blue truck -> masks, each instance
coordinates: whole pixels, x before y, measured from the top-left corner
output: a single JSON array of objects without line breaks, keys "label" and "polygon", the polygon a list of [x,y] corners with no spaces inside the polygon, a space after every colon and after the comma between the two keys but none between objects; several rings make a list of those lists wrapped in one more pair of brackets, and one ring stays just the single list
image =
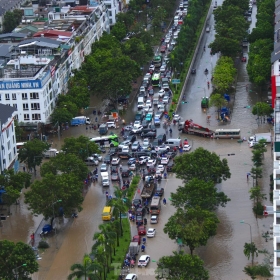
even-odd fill
[{"label": "blue truck", "polygon": [[91,122],[89,118],[85,116],[78,116],[74,118],[73,118],[70,123],[71,123],[71,126],[78,126],[84,124],[90,124]]}]

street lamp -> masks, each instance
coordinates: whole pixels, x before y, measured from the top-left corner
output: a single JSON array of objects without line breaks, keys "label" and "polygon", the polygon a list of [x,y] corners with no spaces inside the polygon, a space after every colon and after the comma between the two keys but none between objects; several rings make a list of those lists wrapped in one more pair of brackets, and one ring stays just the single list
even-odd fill
[{"label": "street lamp", "polygon": [[244,222],[244,220],[241,220],[240,223],[249,225],[250,229],[250,233],[251,245],[252,243],[252,234],[251,225],[248,223]]},{"label": "street lamp", "polygon": [[[54,211],[54,205],[57,203],[62,201],[63,200],[58,200],[56,201],[52,204],[53,208],[53,222],[55,218]],[[57,241],[57,237],[56,226],[55,228],[55,235],[56,245],[56,249],[58,249]]]},{"label": "street lamp", "polygon": [[18,268],[25,266],[27,266],[27,264],[25,263],[15,268],[16,278],[17,279],[19,279],[18,270]]}]

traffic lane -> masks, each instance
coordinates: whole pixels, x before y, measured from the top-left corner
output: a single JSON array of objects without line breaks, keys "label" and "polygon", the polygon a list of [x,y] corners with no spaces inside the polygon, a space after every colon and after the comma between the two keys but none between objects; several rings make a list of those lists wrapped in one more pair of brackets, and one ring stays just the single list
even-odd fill
[{"label": "traffic lane", "polygon": [[[146,229],[151,228],[156,228],[156,236],[153,238],[146,238],[146,246],[144,254],[141,251],[137,257],[137,261],[140,256],[145,254],[150,255],[151,261],[147,267],[148,268],[139,268],[137,267],[129,269],[131,273],[136,273],[139,277],[140,280],[143,279],[154,280],[156,275],[155,271],[157,267],[157,263],[160,258],[164,256],[171,255],[173,251],[178,250],[178,246],[175,241],[170,239],[167,234],[163,233],[163,229],[169,218],[173,214],[174,214],[176,209],[171,205],[171,201],[168,199],[171,197],[171,193],[176,191],[177,186],[182,185],[181,180],[177,179],[173,173],[169,173],[166,180],[163,179],[160,184],[164,189],[164,196],[167,200],[167,205],[162,205],[158,224],[150,224],[149,215],[148,216],[148,221]],[[135,223],[131,222],[131,228],[132,236],[137,234],[137,229]]]}]

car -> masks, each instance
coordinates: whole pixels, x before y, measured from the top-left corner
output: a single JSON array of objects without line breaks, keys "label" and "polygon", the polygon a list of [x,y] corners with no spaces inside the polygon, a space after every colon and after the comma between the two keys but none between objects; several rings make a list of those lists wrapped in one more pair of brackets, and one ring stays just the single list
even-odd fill
[{"label": "car", "polygon": [[118,155],[119,158],[124,159],[128,159],[132,157],[132,154],[128,152],[119,152]]},{"label": "car", "polygon": [[153,224],[157,224],[159,219],[158,215],[152,215],[150,218],[150,223]]},{"label": "car", "polygon": [[91,166],[95,165],[96,167],[99,163],[99,161],[93,157],[87,157],[87,158],[84,162],[87,164],[85,165]]},{"label": "car", "polygon": [[146,102],[146,106],[149,106],[151,109],[152,105],[152,102],[149,98]]},{"label": "car", "polygon": [[147,161],[146,164],[147,167],[154,166],[156,165],[156,160],[155,159],[151,159]]},{"label": "car", "polygon": [[132,202],[132,206],[137,207],[139,206],[137,205],[142,205],[142,200],[140,199],[134,199]]},{"label": "car", "polygon": [[138,227],[138,235],[146,235],[146,228],[142,225]]},{"label": "car", "polygon": [[118,147],[120,149],[121,149],[125,146],[129,146],[131,144],[129,140],[124,140],[126,141],[121,142]]},{"label": "car", "polygon": [[154,90],[155,89],[151,88],[149,89],[148,90],[148,94],[150,95],[154,95]]},{"label": "car", "polygon": [[132,145],[131,147],[132,151],[137,151],[139,149],[140,145],[141,144],[137,141],[135,141]]},{"label": "car", "polygon": [[162,101],[164,105],[165,104],[168,104],[169,102],[169,96],[164,96]]},{"label": "car", "polygon": [[163,165],[167,165],[169,161],[169,158],[165,157],[162,157],[161,160],[161,164]]},{"label": "car", "polygon": [[207,33],[210,32],[210,27],[211,26],[207,25],[205,30]]},{"label": "car", "polygon": [[165,104],[161,101],[162,102],[159,102],[157,106],[158,110],[163,107],[165,108]]},{"label": "car", "polygon": [[135,163],[134,163],[130,165],[129,165],[128,169],[132,171],[135,171],[137,167]]},{"label": "car", "polygon": [[96,153],[91,156],[93,157],[99,161],[100,163],[102,160],[102,156],[99,154]]},{"label": "car", "polygon": [[156,170],[155,174],[155,178],[163,179],[162,178],[162,172],[158,170]]},{"label": "car", "polygon": [[162,112],[157,112],[154,117],[160,119],[162,118],[163,114]]},{"label": "car", "polygon": [[142,132],[143,128],[143,126],[142,125],[138,127],[134,127],[132,130],[132,131],[134,134],[138,134]]},{"label": "car", "polygon": [[112,159],[112,157],[109,153],[108,155],[105,155],[103,162],[107,164],[110,164]]},{"label": "car", "polygon": [[120,181],[120,179],[118,173],[114,173],[116,172],[112,173],[111,174],[111,180],[114,181]]},{"label": "car", "polygon": [[147,231],[147,237],[151,237],[149,238],[155,237],[156,233],[156,229],[152,228],[149,228]]},{"label": "car", "polygon": [[133,128],[135,128],[141,126],[141,121],[140,120],[136,120],[134,123]]},{"label": "car", "polygon": [[173,150],[168,152],[167,151],[166,156],[170,159],[174,158],[177,154],[177,150],[175,151]]},{"label": "car", "polygon": [[149,81],[145,80],[143,80],[142,83],[141,87],[142,85],[145,89],[145,92],[149,86]]},{"label": "car", "polygon": [[131,131],[133,127],[132,125],[128,125],[124,127],[124,130],[127,131]]},{"label": "car", "polygon": [[124,153],[129,153],[129,146],[123,146],[121,152]]},{"label": "car", "polygon": [[147,113],[150,108],[150,106],[146,105],[143,107],[143,112],[146,113]]},{"label": "car", "polygon": [[127,177],[129,177],[130,173],[130,171],[127,167],[123,167],[125,168],[122,168],[121,173],[122,178]]},{"label": "car", "polygon": [[114,121],[110,121],[108,122],[107,123],[107,127],[110,128],[116,128],[116,123]]},{"label": "car", "polygon": [[162,187],[158,185],[156,189],[155,194],[157,196],[161,196],[159,197],[163,196],[164,192],[164,188],[162,188]]},{"label": "car", "polygon": [[148,144],[144,144],[142,145],[142,149],[146,151],[151,151],[152,150],[152,146],[149,142]]},{"label": "car", "polygon": [[101,164],[100,168],[100,172],[106,172],[108,168],[107,169],[107,165],[108,164],[104,163],[102,164]]},{"label": "car", "polygon": [[154,119],[154,123],[157,127],[158,126],[161,124],[161,120],[159,118],[155,117]]},{"label": "car", "polygon": [[120,158],[113,158],[111,162],[111,165],[118,165],[120,161]]},{"label": "car", "polygon": [[150,256],[148,255],[144,255],[140,256],[140,257],[138,261],[138,267],[146,267],[150,261]]},{"label": "car", "polygon": [[144,119],[142,122],[142,125],[144,129],[148,127],[149,123],[150,122]]},{"label": "car", "polygon": [[150,131],[145,133],[143,132],[141,133],[141,137],[146,138],[155,138],[156,136],[156,132],[152,131]]},{"label": "car", "polygon": [[156,147],[155,146],[155,150],[158,152],[162,152],[160,153],[164,152],[168,152],[170,149],[170,147],[164,144],[161,145]]},{"label": "car", "polygon": [[139,246],[141,243],[141,237],[138,235],[134,235],[132,239],[132,242],[138,242]]},{"label": "car", "polygon": [[196,69],[193,68],[191,71],[191,74],[196,74]]},{"label": "car", "polygon": [[162,174],[164,171],[164,165],[161,164],[157,166],[157,170],[161,172]]},{"label": "car", "polygon": [[129,165],[137,163],[136,162],[136,158],[129,158],[127,164]]},{"label": "car", "polygon": [[127,274],[125,280],[137,280],[138,279],[136,274],[132,273],[128,273],[130,274]]},{"label": "car", "polygon": [[144,86],[140,86],[139,91],[140,92],[146,92],[146,90]]},{"label": "car", "polygon": [[149,67],[149,71],[153,72],[155,70],[155,66],[154,65],[150,65]]},{"label": "car", "polygon": [[188,140],[189,139],[185,138],[183,144],[184,145],[188,145]]},{"label": "car", "polygon": [[129,135],[127,138],[127,140],[129,140],[131,144],[136,141],[136,136],[134,135]]},{"label": "car", "polygon": [[171,70],[170,72],[169,70],[166,74],[166,78],[168,78],[170,80],[172,76]]},{"label": "car", "polygon": [[251,22],[252,20],[251,16],[250,18],[249,16],[247,19],[248,22]]},{"label": "car", "polygon": [[123,137],[126,141],[128,137],[133,134],[132,131],[124,131],[122,137],[123,135]]},{"label": "car", "polygon": [[191,150],[191,145],[184,145],[183,147],[183,151],[187,151],[186,152]]},{"label": "car", "polygon": [[181,120],[181,119],[180,115],[176,114],[175,114],[173,118],[173,120],[177,121],[177,122]]},{"label": "car", "polygon": [[166,37],[164,42],[167,44],[170,42],[171,39],[168,35],[168,37]]},{"label": "car", "polygon": [[146,145],[150,144],[150,143],[149,139],[144,139],[143,142],[143,146]]},{"label": "car", "polygon": [[138,159],[140,160],[138,161],[140,165],[142,165],[146,163],[150,158],[149,156],[142,156]]},{"label": "car", "polygon": [[152,165],[148,167],[148,174],[151,175],[156,173],[156,167]]},{"label": "car", "polygon": [[166,51],[166,45],[162,45],[160,48],[160,52],[163,53]]},{"label": "car", "polygon": [[150,113],[149,112],[146,116],[145,120],[149,122],[151,122],[153,117],[154,116]]},{"label": "car", "polygon": [[143,220],[143,216],[141,215],[136,215],[135,219],[136,225],[138,225],[139,226],[144,224]]},{"label": "car", "polygon": [[160,68],[160,72],[162,72],[162,73],[166,71],[166,65],[162,65]]},{"label": "car", "polygon": [[172,172],[173,166],[174,166],[174,162],[172,161],[171,161],[167,164],[166,169],[168,172]]},{"label": "car", "polygon": [[162,98],[164,96],[165,92],[165,90],[164,89],[160,89],[158,93],[160,98]]}]

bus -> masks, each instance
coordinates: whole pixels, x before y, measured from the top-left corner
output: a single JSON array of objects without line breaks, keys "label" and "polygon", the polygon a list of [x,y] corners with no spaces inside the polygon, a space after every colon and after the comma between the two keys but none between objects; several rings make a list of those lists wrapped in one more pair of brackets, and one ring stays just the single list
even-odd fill
[{"label": "bus", "polygon": [[25,144],[27,143],[25,142],[17,142],[16,145],[17,150],[21,149],[24,145]]},{"label": "bus", "polygon": [[239,139],[241,138],[240,133],[240,129],[216,129],[213,136],[216,139],[220,139],[218,138],[225,139]]},{"label": "bus", "polygon": [[161,197],[159,196],[156,196],[152,197],[152,199],[150,209],[150,213],[152,214],[156,214],[157,216],[160,212],[161,206]]},{"label": "bus", "polygon": [[156,67],[161,67],[162,61],[162,57],[159,55],[155,55],[153,59],[152,64]]},{"label": "bus", "polygon": [[157,87],[160,86],[160,73],[154,73],[152,77],[152,86],[156,87],[157,85]]},{"label": "bus", "polygon": [[112,135],[98,137],[94,138],[90,138],[90,141],[94,142],[99,145],[101,146],[110,147],[118,147],[119,143],[118,136],[116,134],[112,134]]}]

